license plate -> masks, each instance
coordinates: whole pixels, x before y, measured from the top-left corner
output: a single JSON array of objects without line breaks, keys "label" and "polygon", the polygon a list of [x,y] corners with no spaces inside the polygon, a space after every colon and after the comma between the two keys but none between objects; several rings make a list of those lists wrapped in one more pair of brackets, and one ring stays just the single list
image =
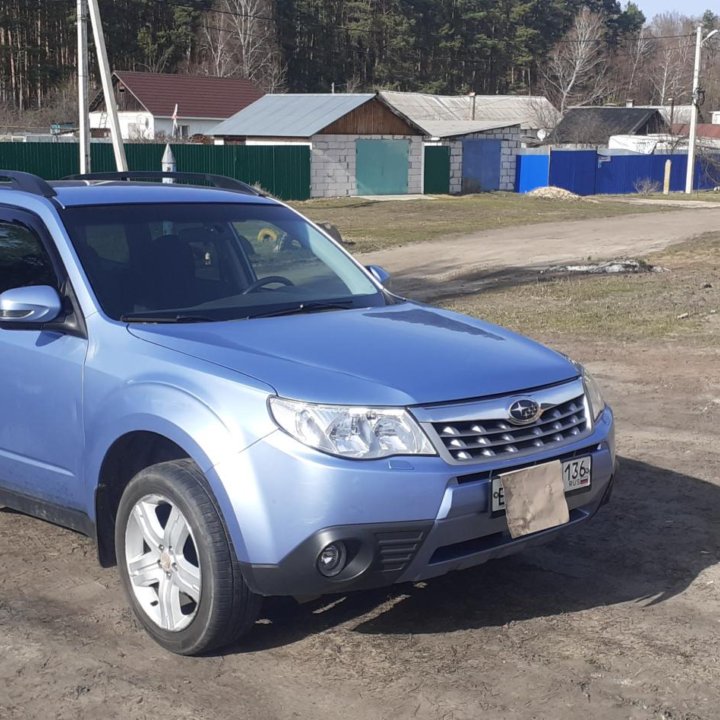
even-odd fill
[{"label": "license plate", "polygon": [[[592,457],[589,455],[562,462],[561,470],[565,492],[569,493],[576,490],[590,487],[591,483],[591,473]],[[492,479],[492,497],[491,507],[493,513],[501,512],[505,510],[505,503],[504,492],[502,482],[502,475]]]}]

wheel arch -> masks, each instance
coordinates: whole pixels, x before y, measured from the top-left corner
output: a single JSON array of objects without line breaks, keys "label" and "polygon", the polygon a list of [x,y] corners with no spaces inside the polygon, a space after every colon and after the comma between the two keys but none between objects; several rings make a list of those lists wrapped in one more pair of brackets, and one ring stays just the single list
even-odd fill
[{"label": "wheel arch", "polygon": [[100,563],[104,568],[116,565],[114,534],[115,520],[120,499],[129,482],[139,472],[149,466],[163,462],[187,458],[192,459],[191,455],[181,446],[166,436],[155,432],[138,430],[129,432],[116,439],[106,452],[101,465],[95,495],[95,521],[98,556]]},{"label": "wheel arch", "polygon": [[188,458],[195,463],[205,478],[208,491],[222,518],[229,538],[236,550],[242,552],[244,542],[226,487],[214,468],[219,463],[238,454],[258,439],[257,435],[245,433],[238,426],[230,426],[202,400],[188,391],[164,383],[147,381],[124,388],[122,393],[115,393],[96,405],[86,424],[89,429],[84,472],[87,494],[87,514],[94,523],[100,563],[105,567],[115,564],[114,541],[114,522],[119,498],[129,481],[144,468],[160,462]]}]

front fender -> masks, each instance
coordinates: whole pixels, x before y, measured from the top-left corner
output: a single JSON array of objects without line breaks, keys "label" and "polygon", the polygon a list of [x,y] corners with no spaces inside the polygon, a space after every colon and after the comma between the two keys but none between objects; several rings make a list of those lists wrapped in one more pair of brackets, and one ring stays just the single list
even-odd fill
[{"label": "front fender", "polygon": [[108,395],[102,403],[93,406],[92,416],[88,418],[87,450],[84,472],[86,487],[86,512],[95,523],[96,515],[94,498],[104,460],[109,450],[119,438],[133,432],[151,432],[165,437],[183,449],[196,463],[205,475],[234,538],[241,537],[233,509],[226,489],[213,467],[250,446],[276,429],[267,413],[264,396],[260,393],[232,416],[224,419],[205,402],[190,392],[160,381],[143,381],[124,385]]}]

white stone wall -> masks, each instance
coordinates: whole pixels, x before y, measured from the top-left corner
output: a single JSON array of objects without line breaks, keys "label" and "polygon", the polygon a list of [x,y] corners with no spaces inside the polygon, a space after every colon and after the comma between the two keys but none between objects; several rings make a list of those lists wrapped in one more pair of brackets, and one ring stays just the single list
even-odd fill
[{"label": "white stone wall", "polygon": [[357,195],[356,170],[356,140],[360,138],[365,139],[392,140],[410,140],[408,163],[408,194],[419,194],[423,192],[424,151],[421,137],[394,135],[362,136],[350,135],[316,135],[311,138],[312,142],[311,157],[311,197],[333,197]]},{"label": "white stone wall", "polygon": [[518,126],[468,135],[460,139],[448,141],[451,149],[450,164],[450,193],[455,194],[462,193],[462,159],[463,153],[462,140],[493,139],[498,139],[502,141],[501,148],[500,190],[509,191],[514,191],[515,186],[516,158],[521,146],[521,138],[524,132]]},{"label": "white stone wall", "polygon": [[[157,118],[145,111],[133,112],[123,111],[118,113],[121,133],[124,140],[151,140],[160,138],[167,139],[172,138],[173,126],[172,118]],[[178,118],[178,126],[188,125],[187,137],[197,134],[208,134],[221,120],[213,119]],[[107,129],[111,126],[109,116],[103,112],[96,111],[89,114],[90,129]]]}]

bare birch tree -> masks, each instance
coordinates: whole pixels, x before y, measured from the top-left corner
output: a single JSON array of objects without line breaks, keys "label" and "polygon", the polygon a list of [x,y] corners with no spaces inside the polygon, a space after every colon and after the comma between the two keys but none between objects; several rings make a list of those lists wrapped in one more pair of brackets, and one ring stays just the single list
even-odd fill
[{"label": "bare birch tree", "polygon": [[607,46],[604,35],[605,29],[602,16],[584,7],[575,17],[572,27],[566,35],[551,51],[545,67],[541,72],[545,92],[558,108],[561,114],[571,105],[588,105],[598,102],[604,98],[608,91],[607,62]]},{"label": "bare birch tree", "polygon": [[284,81],[284,71],[279,50],[271,0],[216,0],[212,10],[204,17],[200,31],[201,59],[201,69],[211,75],[244,77],[253,81],[265,90],[270,92],[281,88]]},{"label": "bare birch tree", "polygon": [[654,17],[651,28],[651,37],[655,36],[654,45],[653,61],[650,66],[650,76],[653,88],[654,100],[657,104],[663,105],[668,103],[670,98],[674,99],[676,104],[684,99],[689,102],[689,95],[692,84],[692,79],[694,44],[693,28],[689,18],[684,18],[675,13],[668,13]]}]

